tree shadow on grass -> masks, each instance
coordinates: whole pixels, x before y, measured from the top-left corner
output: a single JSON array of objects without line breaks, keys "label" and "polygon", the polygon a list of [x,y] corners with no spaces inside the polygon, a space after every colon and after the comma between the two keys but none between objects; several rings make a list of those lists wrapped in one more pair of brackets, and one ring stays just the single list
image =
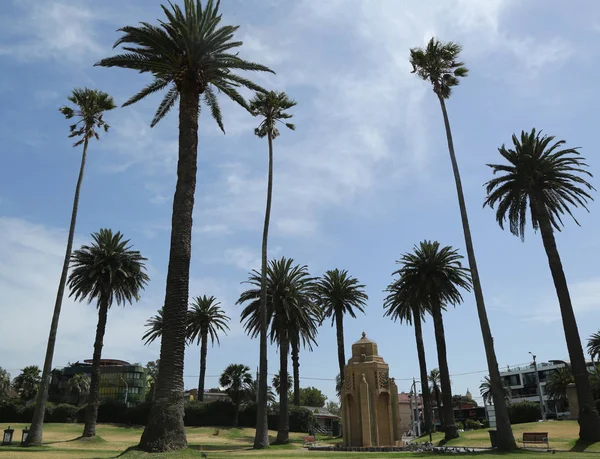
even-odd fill
[{"label": "tree shadow on grass", "polygon": [[574,444],[573,447],[568,451],[573,452],[584,452],[592,445],[596,444],[595,442],[591,442],[578,439]]}]

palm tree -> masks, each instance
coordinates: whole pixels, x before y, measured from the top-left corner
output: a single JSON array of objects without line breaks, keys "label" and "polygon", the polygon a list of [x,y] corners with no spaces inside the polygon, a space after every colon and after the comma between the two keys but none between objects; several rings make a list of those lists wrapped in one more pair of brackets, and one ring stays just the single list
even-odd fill
[{"label": "palm tree", "polygon": [[421,285],[413,283],[415,279],[405,278],[401,269],[392,274],[400,276],[389,284],[386,290],[390,293],[384,300],[384,316],[389,316],[395,321],[405,322],[410,325],[414,324],[415,336],[420,369],[420,374],[425,424],[427,433],[431,433],[432,424],[431,421],[431,400],[429,392],[428,376],[422,332],[422,322],[424,319],[426,311],[426,306],[419,302],[419,293],[418,289]]},{"label": "palm tree", "polygon": [[11,379],[10,374],[6,370],[1,367],[0,368],[0,400],[7,396],[9,389],[10,391],[11,385]]},{"label": "palm tree", "polygon": [[592,361],[596,359],[597,361],[600,356],[600,329],[599,331],[591,335],[588,339],[587,349]]},{"label": "palm tree", "polygon": [[[481,383],[479,387],[480,391],[480,395],[481,395],[483,399],[484,405],[486,404],[493,405],[492,387],[491,382],[489,376],[485,376],[484,380]],[[504,388],[505,400],[510,400],[510,387],[506,384],[503,385]]]},{"label": "palm tree", "polygon": [[[272,386],[275,391],[277,395],[280,395],[280,386],[281,388],[280,379],[280,373],[279,371],[273,376],[272,381]],[[287,382],[287,386],[289,387],[293,385],[293,379],[291,375],[288,375]]]},{"label": "palm tree", "polygon": [[567,401],[567,386],[575,381],[568,367],[563,367],[554,372],[549,376],[544,389],[549,398],[556,401],[557,405],[557,410],[564,411]]},{"label": "palm tree", "polygon": [[99,139],[98,131],[102,129],[107,133],[110,127],[103,119],[104,112],[112,110],[116,107],[113,98],[101,91],[86,88],[82,89],[73,89],[68,99],[75,107],[64,106],[60,108],[60,112],[69,120],[75,118],[75,123],[70,126],[69,138],[75,138],[74,148],[83,145],[81,161],[74,197],[69,231],[65,253],[50,329],[41,380],[41,389],[38,393],[30,430],[25,442],[25,446],[42,445],[43,426],[54,351],[62,303],[70,262],[79,204],[80,193],[85,167],[89,142],[93,138]]},{"label": "palm tree", "polygon": [[81,373],[77,373],[70,378],[68,382],[68,391],[76,395],[77,399],[76,405],[79,406],[81,401],[81,397],[88,397],[90,390],[90,376],[86,374]]},{"label": "palm tree", "polygon": [[162,336],[163,318],[164,308],[160,308],[154,316],[147,320],[145,326],[148,329],[142,337],[143,342],[144,340],[144,345],[148,345],[150,344]]},{"label": "palm tree", "polygon": [[499,176],[486,183],[487,198],[484,203],[492,208],[497,204],[496,219],[501,229],[508,220],[511,233],[524,239],[528,209],[534,230],[540,230],[559,303],[572,372],[575,380],[579,406],[580,439],[586,441],[600,441],[600,418],[594,404],[589,382],[589,376],[566,278],[554,236],[554,229],[559,231],[563,225],[562,216],[569,215],[578,224],[570,208],[581,206],[587,210],[587,201],[592,199],[588,191],[595,189],[586,181],[586,177],[591,177],[584,159],[576,148],[566,148],[564,139],[556,142],[553,136],[543,136],[533,128],[529,133],[522,131],[520,139],[516,135],[512,136],[514,148],[501,147],[498,152],[509,164],[493,164],[487,165]]},{"label": "palm tree", "polygon": [[397,272],[401,278],[403,301],[419,304],[421,310],[429,312],[433,318],[437,349],[445,424],[445,439],[449,440],[458,437],[458,433],[454,420],[451,386],[447,360],[444,328],[442,314],[448,304],[454,305],[462,303],[462,296],[458,290],[462,288],[469,291],[471,286],[468,269],[463,267],[461,263],[462,258],[455,249],[449,246],[441,247],[438,242],[422,241],[419,246],[414,248],[414,252],[404,254],[398,262],[402,267]]},{"label": "palm tree", "polygon": [[431,384],[431,391],[434,394],[438,411],[438,415],[440,422],[441,429],[445,429],[444,414],[442,408],[442,400],[440,386],[441,384],[440,373],[439,369],[435,368],[429,372],[428,379]]},{"label": "palm tree", "polygon": [[[258,380],[254,379],[252,383],[248,390],[248,403],[252,402],[256,403],[258,399]],[[273,390],[272,386],[268,386],[267,395],[267,399],[269,406],[276,402],[276,396]]]},{"label": "palm tree", "polygon": [[[217,93],[221,93],[246,109],[251,109],[236,88],[242,87],[261,92],[265,90],[248,79],[238,75],[235,71],[272,71],[267,67],[244,60],[234,50],[242,45],[242,41],[234,41],[234,36],[239,26],[221,25],[220,1],[207,0],[203,6],[201,0],[184,0],[183,9],[169,1],[169,7],[161,6],[166,18],[155,25],[143,22],[138,26],[126,26],[118,30],[123,33],[114,46],[124,45],[125,52],[102,60],[95,65],[106,67],[118,67],[151,74],[154,80],[126,102],[125,106],[133,104],[158,91],[167,90],[150,125],[155,126],[179,100],[179,150],[177,182],[173,201],[171,239],[164,307],[164,332],[162,337],[160,358],[162,362],[153,406],[140,443],[141,450],[157,452],[183,448],[187,445],[183,419],[184,396],[183,365],[186,340],[186,319],[188,305],[192,223],[197,169],[198,123],[201,101],[205,103],[220,129],[225,132]],[[257,429],[255,447],[268,447],[268,431],[261,424]]]},{"label": "palm tree", "polygon": [[109,229],[102,229],[98,232],[92,234],[93,243],[89,246],[85,245],[73,253],[72,258],[73,268],[68,281],[68,285],[75,300],[80,301],[86,300],[90,303],[95,300],[98,308],[98,321],[94,346],[92,369],[88,403],[86,409],[83,437],[93,437],[96,433],[96,423],[99,403],[100,363],[108,311],[114,302],[120,305],[131,304],[134,300],[138,301],[140,292],[150,279],[145,272],[144,258],[139,251],[133,250],[129,244],[130,240],[125,240],[120,232],[114,233]]},{"label": "palm tree", "polygon": [[324,317],[332,319],[332,325],[336,326],[339,373],[343,385],[344,375],[344,368],[346,364],[344,344],[344,336],[343,319],[346,314],[356,319],[356,311],[363,313],[368,297],[364,290],[365,286],[359,283],[358,279],[349,275],[346,270],[333,269],[326,272],[318,281],[316,287],[316,294],[319,304],[323,310]]},{"label": "palm tree", "polygon": [[[279,344],[280,356],[280,417],[276,442],[280,444],[289,443],[288,363],[290,343],[294,336],[298,334],[308,341],[313,340],[317,332],[317,327],[320,322],[320,310],[314,299],[314,280],[310,275],[306,265],[294,265],[294,259],[282,259],[270,261],[267,272],[267,322],[270,326],[270,340]],[[241,320],[245,322],[246,332],[253,338],[260,334],[260,304],[261,274],[253,269],[247,282],[255,287],[242,293],[237,303],[251,302],[242,311]]]},{"label": "palm tree", "polygon": [[221,307],[214,296],[208,297],[205,295],[194,299],[188,312],[188,325],[187,332],[190,343],[196,340],[201,345],[200,368],[200,373],[198,387],[198,400],[203,401],[204,388],[206,369],[206,363],[208,340],[210,335],[211,346],[214,346],[215,342],[219,345],[219,332],[225,333],[230,328],[227,324],[230,320]]},{"label": "palm tree", "polygon": [[445,101],[451,96],[452,88],[459,84],[459,79],[467,76],[468,70],[458,58],[462,48],[459,44],[451,42],[443,43],[433,37],[425,49],[419,48],[410,49],[410,61],[413,67],[413,72],[426,81],[430,82],[441,106],[449,151],[455,182],[469,265],[478,314],[490,377],[492,382],[497,428],[497,441],[498,449],[506,451],[516,449],[517,447],[510,424],[506,403],[503,397],[502,380],[500,376],[492,335],[488,319],[477,265],[460,174],[455,152],[449,120]]},{"label": "palm tree", "polygon": [[233,427],[237,427],[240,408],[245,399],[249,397],[250,386],[254,383],[248,366],[241,364],[230,364],[224,371],[220,377],[219,382],[220,386],[224,389],[232,401],[235,407],[233,423]]},{"label": "palm tree", "polygon": [[32,400],[38,393],[41,380],[39,367],[36,365],[30,365],[32,366],[27,366],[22,369],[20,374],[13,380],[13,389],[18,392],[21,400],[26,401]]},{"label": "palm tree", "polygon": [[268,328],[266,312],[267,305],[266,288],[267,265],[268,255],[267,251],[269,226],[271,210],[273,179],[273,141],[279,134],[276,124],[280,121],[291,130],[296,129],[294,125],[285,121],[293,117],[285,111],[294,107],[297,103],[292,100],[283,92],[279,93],[273,91],[266,93],[258,92],[250,102],[250,108],[253,115],[261,117],[261,122],[255,130],[255,134],[260,138],[268,137],[268,177],[266,207],[262,239],[260,317],[259,358],[259,395],[257,403],[257,427],[261,432],[261,439],[258,430],[255,442],[255,447],[261,446],[264,442],[268,443],[267,379],[268,368],[267,339]]}]

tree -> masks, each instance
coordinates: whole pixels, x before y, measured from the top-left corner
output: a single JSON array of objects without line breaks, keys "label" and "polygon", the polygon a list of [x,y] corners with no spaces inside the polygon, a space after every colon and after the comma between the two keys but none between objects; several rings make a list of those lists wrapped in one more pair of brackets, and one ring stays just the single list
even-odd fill
[{"label": "tree", "polygon": [[441,427],[445,429],[445,425],[444,414],[442,408],[442,400],[440,386],[441,384],[440,373],[439,369],[435,368],[430,371],[428,378],[429,382],[431,382],[431,392],[434,394],[438,411],[438,415],[440,422]]},{"label": "tree", "polygon": [[86,408],[83,437],[92,437],[96,435],[96,425],[99,403],[100,373],[100,363],[108,312],[113,303],[124,306],[138,300],[141,291],[150,279],[145,272],[144,258],[139,251],[133,250],[128,240],[124,240],[120,232],[114,233],[109,229],[102,229],[98,232],[92,234],[92,245],[85,245],[73,253],[72,258],[73,267],[68,282],[71,294],[77,302],[87,300],[88,304],[95,300],[98,310],[98,321],[95,338],[88,404]]},{"label": "tree", "polygon": [[[251,403],[251,402],[256,403],[258,399],[258,380],[254,379],[251,386],[249,387],[248,398],[248,402]],[[273,405],[276,401],[276,397],[274,392],[272,386],[268,386],[267,397],[268,405]]]},{"label": "tree", "polygon": [[460,406],[465,405],[471,405],[475,407],[479,406],[478,405],[476,401],[471,398],[464,395],[453,395],[452,398],[453,408],[459,409]]},{"label": "tree", "polygon": [[220,377],[219,382],[220,386],[224,389],[234,404],[235,408],[233,423],[233,427],[238,427],[238,422],[239,412],[241,405],[248,397],[250,390],[250,386],[254,383],[248,366],[241,364],[230,364],[224,371]]},{"label": "tree", "polygon": [[359,283],[358,279],[349,275],[346,270],[333,269],[326,272],[318,281],[316,287],[316,294],[320,306],[323,310],[324,317],[331,319],[336,328],[338,360],[341,382],[343,385],[344,375],[344,368],[346,364],[344,344],[344,336],[343,319],[346,314],[356,319],[356,311],[363,313],[368,297],[364,290],[365,286]]},{"label": "tree", "polygon": [[[384,301],[384,316],[389,316],[395,321],[405,322],[410,325],[414,324],[415,337],[420,370],[421,387],[423,403],[425,426],[428,433],[432,433],[431,406],[431,398],[429,393],[428,376],[422,332],[422,322],[424,319],[427,305],[420,303],[419,292],[419,284],[414,283],[414,279],[404,276],[402,268],[392,273],[400,277],[392,281],[388,286],[386,290],[388,294]],[[400,261],[396,263],[404,263]]]},{"label": "tree", "polygon": [[449,440],[458,437],[458,433],[454,420],[450,379],[447,360],[445,338],[442,313],[448,304],[453,305],[462,303],[462,296],[459,289],[464,289],[469,291],[471,286],[468,269],[463,267],[461,263],[462,258],[455,249],[449,246],[441,247],[439,242],[422,241],[419,246],[414,248],[414,252],[404,254],[398,262],[402,267],[397,272],[405,285],[408,299],[412,302],[422,305],[423,310],[430,312],[433,317],[440,375],[445,425],[445,439]]},{"label": "tree", "polygon": [[255,448],[268,446],[267,376],[268,370],[267,339],[268,327],[266,314],[267,304],[266,284],[268,252],[268,236],[271,210],[273,179],[273,141],[279,134],[276,124],[280,122],[293,131],[296,127],[291,123],[285,121],[293,116],[286,112],[297,104],[283,92],[279,93],[273,91],[266,93],[258,92],[250,102],[250,108],[253,115],[261,118],[261,122],[255,130],[255,135],[261,138],[267,137],[268,143],[268,173],[266,207],[262,239],[261,260],[261,279],[259,349],[259,390],[257,404],[257,430],[255,440]]},{"label": "tree", "polygon": [[[493,401],[493,398],[491,390],[491,382],[489,376],[485,376],[484,380],[481,383],[479,387],[480,391],[480,395],[481,395],[483,399],[484,405],[487,404],[492,405]],[[503,385],[504,388],[505,400],[510,401],[510,388],[505,382]]]},{"label": "tree", "polygon": [[600,356],[600,329],[599,331],[591,335],[588,339],[587,349],[592,361],[597,360]]},{"label": "tree", "polygon": [[6,370],[1,367],[0,368],[0,400],[1,400],[7,396],[9,391],[11,387],[11,378],[10,374]]},{"label": "tree", "polygon": [[336,385],[335,390],[336,388],[336,394],[338,398],[341,402],[342,394],[342,387],[343,387],[342,383],[341,374],[337,374],[336,377],[335,382],[336,380]]},{"label": "tree", "polygon": [[326,403],[326,410],[330,413],[335,415],[341,417],[341,407],[339,403],[330,401]]},{"label": "tree", "polygon": [[196,340],[201,345],[200,362],[200,373],[198,385],[198,400],[203,401],[206,367],[207,349],[209,335],[212,347],[215,343],[220,344],[219,337],[220,332],[226,333],[229,328],[227,324],[230,320],[221,307],[214,296],[209,296],[195,297],[188,312],[188,325],[187,332],[190,343]]},{"label": "tree", "polygon": [[560,411],[564,411],[568,402],[567,397],[567,386],[575,381],[568,367],[563,367],[554,372],[549,376],[545,386],[545,392],[549,397],[557,402],[557,411],[560,406]]},{"label": "tree", "polygon": [[459,79],[467,76],[468,70],[458,58],[462,48],[459,44],[451,42],[444,43],[432,37],[425,49],[419,48],[410,49],[410,62],[413,67],[413,73],[431,84],[440,104],[444,121],[449,153],[455,182],[468,260],[487,362],[492,385],[497,427],[497,441],[498,449],[504,451],[513,450],[517,447],[510,424],[508,410],[503,396],[502,381],[499,370],[491,331],[485,306],[471,233],[459,169],[455,153],[451,130],[445,101],[451,96],[452,89],[459,84]]},{"label": "tree", "polygon": [[580,206],[587,210],[587,201],[593,199],[588,192],[594,189],[585,178],[591,177],[584,159],[576,148],[566,148],[564,139],[556,142],[553,136],[543,136],[533,128],[529,133],[522,130],[520,140],[516,135],[512,136],[513,148],[500,147],[498,151],[508,164],[488,164],[495,174],[500,175],[486,183],[487,197],[483,204],[492,208],[497,205],[496,221],[502,229],[508,220],[510,232],[524,240],[528,209],[534,231],[540,230],[559,303],[572,372],[575,381],[579,405],[580,439],[586,441],[600,441],[600,417],[596,409],[589,384],[589,376],[567,282],[553,231],[559,231],[563,225],[562,216],[569,215],[579,225],[572,212],[572,208]]},{"label": "tree", "polygon": [[66,249],[53,312],[41,380],[41,390],[39,391],[29,433],[25,442],[25,446],[42,445],[43,427],[46,404],[48,396],[48,386],[51,378],[52,364],[61,309],[70,262],[79,204],[80,194],[86,162],[89,141],[94,138],[99,139],[98,131],[102,129],[107,133],[110,127],[103,119],[104,113],[115,108],[116,106],[112,97],[102,91],[85,88],[83,89],[74,89],[68,99],[75,107],[64,106],[59,109],[67,120],[75,119],[75,123],[70,126],[69,138],[75,138],[74,148],[83,145],[80,167],[75,190]]},{"label": "tree", "polygon": [[68,388],[69,392],[73,393],[77,398],[76,406],[79,406],[82,398],[88,397],[90,390],[90,376],[86,374],[82,373],[77,373],[70,378],[68,382]]},{"label": "tree", "polygon": [[[279,345],[280,363],[280,416],[276,444],[289,443],[288,363],[290,342],[294,336],[301,336],[308,341],[314,340],[321,317],[319,308],[314,299],[314,279],[310,275],[306,265],[294,265],[294,260],[283,257],[279,260],[272,260],[269,264],[267,272],[267,322],[270,326],[270,339]],[[246,302],[251,302],[242,310],[241,319],[245,324],[245,330],[252,337],[258,336],[260,329],[260,300],[261,274],[255,270],[250,275],[248,282],[253,288],[242,293],[237,303],[242,304]]]},{"label": "tree", "polygon": [[147,320],[145,326],[148,329],[142,337],[143,342],[144,340],[144,345],[148,345],[150,344],[162,336],[163,322],[163,316],[164,308],[160,308],[154,316]]},{"label": "tree", "polygon": [[[280,381],[280,373],[279,371],[273,376],[272,381],[272,386],[275,391],[277,395],[280,395],[280,390],[281,386]],[[291,375],[288,375],[287,380],[287,386],[290,387],[293,385],[293,379]]]},{"label": "tree", "polygon": [[146,399],[152,401],[154,396],[154,392],[156,387],[156,382],[158,377],[159,365],[160,361],[158,359],[154,361],[149,361],[146,365],[147,384]]},{"label": "tree", "polygon": [[[150,415],[140,442],[140,449],[151,452],[161,452],[185,447],[183,366],[186,341],[186,319],[188,305],[193,206],[196,183],[199,109],[201,101],[206,105],[220,129],[225,132],[217,94],[221,93],[246,109],[251,109],[236,88],[242,87],[259,92],[265,92],[262,88],[235,71],[272,71],[267,67],[242,59],[235,50],[242,45],[242,41],[234,41],[234,36],[239,26],[221,25],[220,1],[207,0],[203,6],[201,0],[183,0],[183,9],[171,2],[166,6],[161,6],[166,18],[155,25],[143,22],[138,26],[126,26],[118,30],[123,33],[114,46],[124,45],[125,52],[102,60],[95,65],[106,67],[118,67],[151,74],[154,80],[126,102],[124,106],[133,104],[156,92],[167,90],[150,125],[155,126],[179,100],[179,151],[177,181],[173,202],[171,226],[171,238],[164,308],[164,324],[160,357],[162,365],[157,384],[156,395]],[[268,447],[268,433],[259,425],[255,447]]]},{"label": "tree", "polygon": [[20,374],[13,380],[13,389],[18,392],[21,400],[26,401],[32,400],[37,395],[41,380],[39,367],[36,365],[31,365],[22,369]]},{"label": "tree", "polygon": [[300,405],[305,406],[321,408],[325,406],[327,398],[318,388],[312,387],[302,388],[300,390]]}]

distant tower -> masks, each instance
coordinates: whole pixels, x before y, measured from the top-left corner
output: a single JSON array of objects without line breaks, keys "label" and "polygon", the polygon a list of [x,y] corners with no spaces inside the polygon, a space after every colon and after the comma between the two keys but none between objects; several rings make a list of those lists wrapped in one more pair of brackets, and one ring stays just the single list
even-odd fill
[{"label": "distant tower", "polygon": [[467,395],[465,395],[468,400],[472,400],[472,395],[469,390],[468,388],[466,394]]},{"label": "distant tower", "polygon": [[366,447],[375,446],[395,446],[401,441],[398,395],[398,390],[393,378],[389,378],[389,368],[383,359],[378,355],[376,343],[368,339],[363,331],[361,339],[352,345],[352,357],[344,369],[344,386],[342,390],[342,416],[344,444],[348,446]]}]

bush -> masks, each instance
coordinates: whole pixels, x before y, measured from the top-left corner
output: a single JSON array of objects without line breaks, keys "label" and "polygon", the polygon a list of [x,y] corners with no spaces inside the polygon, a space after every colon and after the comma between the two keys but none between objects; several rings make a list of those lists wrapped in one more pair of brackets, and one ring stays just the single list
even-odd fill
[{"label": "bush", "polygon": [[482,420],[481,418],[481,423],[483,428],[489,428],[489,420],[487,418],[483,418]]},{"label": "bush", "polygon": [[469,430],[477,430],[481,428],[482,428],[482,424],[479,421],[471,419],[466,419],[465,424],[466,429]]},{"label": "bush", "polygon": [[312,430],[316,424],[316,421],[312,412],[304,408],[292,406],[289,412],[289,423],[291,432],[308,432]]},{"label": "bush", "polygon": [[540,413],[540,407],[538,403],[523,401],[525,402],[514,403],[508,407],[510,423],[513,424],[525,423],[538,421],[541,418]]},{"label": "bush", "polygon": [[190,402],[185,405],[185,416],[184,420],[186,426],[232,426],[235,408],[232,402],[219,400],[211,403],[195,402]]},{"label": "bush", "polygon": [[151,402],[145,402],[134,406],[127,409],[127,418],[128,424],[145,426],[148,420],[152,404]]},{"label": "bush", "polygon": [[48,405],[47,405],[45,417],[45,422],[54,423],[71,423],[82,422],[84,418],[83,411],[84,410],[74,405],[68,404],[61,404],[54,406],[50,411]]},{"label": "bush", "polygon": [[126,414],[127,414],[128,409],[123,402],[115,400],[104,400],[99,405],[97,421],[99,423],[106,423],[129,424]]},{"label": "bush", "polygon": [[13,422],[21,422],[22,418],[21,414],[23,406],[22,402],[15,400],[10,400],[9,399],[0,401],[0,423]]}]

